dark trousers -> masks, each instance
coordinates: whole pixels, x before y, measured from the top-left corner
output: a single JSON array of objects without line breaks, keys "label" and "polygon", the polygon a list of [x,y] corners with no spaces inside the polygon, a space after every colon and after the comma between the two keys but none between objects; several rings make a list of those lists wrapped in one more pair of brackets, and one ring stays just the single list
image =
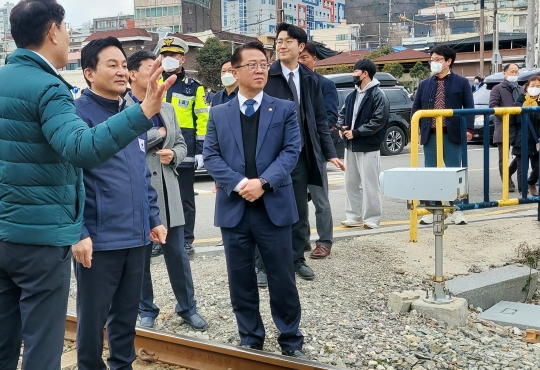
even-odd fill
[{"label": "dark trousers", "polygon": [[235,228],[221,228],[227,265],[230,294],[233,310],[236,316],[241,345],[264,346],[265,332],[259,309],[259,294],[254,267],[255,244],[258,247],[267,272],[270,303],[272,317],[280,334],[278,338],[278,342],[283,350],[301,349],[303,344],[303,337],[298,328],[301,316],[301,310],[298,292],[296,288],[291,245],[291,226],[278,227],[272,223],[264,207],[248,207],[245,211],[241,220]]},{"label": "dark trousers", "polygon": [[[499,170],[501,178],[502,180],[502,172],[503,158],[502,147],[502,143],[497,143],[499,160]],[[518,167],[517,160],[515,156],[510,163],[509,166],[509,178],[511,178],[513,174],[517,171]]]},{"label": "dark trousers", "polygon": [[300,155],[296,166],[291,175],[299,219],[296,223],[292,225],[292,240],[293,260],[295,263],[300,260],[305,260],[304,254],[305,250],[306,240],[309,234],[308,215],[308,165],[305,148],[304,146]]},{"label": "dark trousers", "polygon": [[103,329],[106,324],[109,349],[109,355],[107,362],[110,370],[129,370],[136,357],[134,345],[135,331],[143,274],[145,253],[145,246],[125,249],[93,252],[91,268],[86,268],[74,261],[74,267],[77,280],[77,313],[78,319],[76,340],[77,344],[78,370],[106,370],[107,368],[102,358],[103,344]]},{"label": "dark trousers", "polygon": [[[176,309],[176,313],[180,316],[186,318],[196,313],[196,302],[194,299],[194,290],[189,258],[184,247],[184,226],[169,228],[165,244],[162,244],[162,249],[169,278],[170,283],[177,302]],[[139,316],[156,318],[159,314],[159,309],[153,302],[153,290],[150,267],[152,244],[146,246],[146,257],[139,308]]]},{"label": "dark trousers", "polygon": [[[531,172],[528,177],[527,181],[528,185],[535,185],[538,183],[539,175],[539,153],[535,152],[534,154],[529,154],[528,156],[531,168]],[[517,167],[518,187],[519,192],[522,192],[522,162],[522,156],[516,156],[517,163]],[[528,166],[526,170],[528,173]]]},{"label": "dark trousers", "polygon": [[0,241],[0,370],[17,370],[22,341],[24,341],[24,349],[22,370],[59,370],[64,341],[66,316],[71,274],[70,263],[70,247],[54,247],[17,244]]},{"label": "dark trousers", "polygon": [[194,240],[194,230],[196,213],[194,189],[195,175],[195,168],[186,168],[178,167],[177,171],[179,175],[178,179],[185,221],[184,230],[184,242],[191,244]]}]

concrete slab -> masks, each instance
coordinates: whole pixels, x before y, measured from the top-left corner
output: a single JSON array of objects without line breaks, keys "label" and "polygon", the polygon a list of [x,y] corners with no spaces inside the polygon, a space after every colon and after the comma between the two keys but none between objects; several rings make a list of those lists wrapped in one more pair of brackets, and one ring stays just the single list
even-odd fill
[{"label": "concrete slab", "polygon": [[445,304],[437,304],[425,302],[422,298],[412,302],[411,308],[429,317],[435,318],[436,320],[445,322],[451,327],[457,327],[466,326],[467,323],[468,311],[467,301],[462,298],[455,298],[452,302]]},{"label": "concrete slab", "polygon": [[423,291],[404,291],[402,292],[392,292],[387,303],[387,307],[394,313],[406,313],[410,311],[411,303],[420,298],[425,296],[426,293]]},{"label": "concrete slab", "polygon": [[[455,278],[446,282],[445,286],[453,296],[460,297],[466,299],[469,305],[487,310],[500,301],[521,302],[531,298],[535,291],[538,279],[538,271],[534,270],[531,271],[529,267],[522,265],[508,265],[483,272]],[[531,280],[528,292],[523,291],[529,280],[529,276]]]},{"label": "concrete slab", "polygon": [[540,306],[529,304],[503,301],[498,303],[478,316],[479,318],[490,321],[503,326],[507,326],[516,327],[520,329],[535,329],[540,330]]}]

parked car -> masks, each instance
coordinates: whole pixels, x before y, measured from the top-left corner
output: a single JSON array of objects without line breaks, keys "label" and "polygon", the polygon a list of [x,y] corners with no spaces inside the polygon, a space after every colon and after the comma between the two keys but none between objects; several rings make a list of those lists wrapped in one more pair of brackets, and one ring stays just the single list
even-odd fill
[{"label": "parked car", "polygon": [[[489,108],[489,103],[490,95],[492,88],[504,80],[504,76],[502,72],[500,72],[486,77],[484,80],[484,84],[480,89],[473,93],[475,108]],[[480,115],[475,116],[473,138],[471,142],[476,143],[482,143],[484,139],[484,116]],[[521,87],[527,82],[530,77],[540,72],[540,69],[528,69],[524,68],[519,70],[518,79],[518,83]],[[490,144],[493,144],[493,138],[494,126],[495,124],[493,115],[490,115],[489,120],[490,130],[490,136],[489,140]]]},{"label": "parked car", "polygon": [[[410,122],[412,102],[409,96],[409,92],[389,73],[377,72],[374,77],[379,80],[381,90],[385,93],[389,100],[390,104],[390,115],[385,140],[381,145],[380,151],[384,155],[396,155],[401,153],[403,149],[410,141]],[[324,75],[335,83],[338,93],[338,110],[342,107],[348,94],[353,91],[355,87],[351,73],[345,73],[341,74]],[[332,135],[339,157],[344,157],[344,143],[339,137],[339,130],[333,130]]]}]

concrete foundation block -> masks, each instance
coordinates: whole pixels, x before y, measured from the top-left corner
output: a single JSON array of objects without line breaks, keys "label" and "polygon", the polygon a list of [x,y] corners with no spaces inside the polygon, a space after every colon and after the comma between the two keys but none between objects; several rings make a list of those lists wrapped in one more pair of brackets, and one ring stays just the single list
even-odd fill
[{"label": "concrete foundation block", "polygon": [[427,316],[446,323],[451,327],[459,327],[467,325],[468,310],[467,301],[462,298],[455,298],[452,302],[444,304],[435,304],[426,302],[421,298],[416,300],[412,303],[411,308]]},{"label": "concrete foundation block", "polygon": [[479,318],[490,321],[503,326],[507,326],[516,327],[520,329],[533,329],[540,330],[540,306],[529,304],[503,301],[498,303],[478,316]]},{"label": "concrete foundation block", "polygon": [[405,291],[401,292],[392,292],[387,303],[387,307],[394,313],[406,313],[410,311],[411,305],[414,301],[425,295],[425,292],[421,291]]},{"label": "concrete foundation block", "polygon": [[[484,310],[488,309],[497,303],[501,301],[522,302],[526,299],[530,299],[535,292],[538,279],[538,271],[522,265],[508,265],[483,272],[455,278],[446,282],[445,285],[452,296],[459,297],[466,299],[469,305],[482,308]],[[530,283],[528,291],[523,291],[529,280],[530,276]]]}]

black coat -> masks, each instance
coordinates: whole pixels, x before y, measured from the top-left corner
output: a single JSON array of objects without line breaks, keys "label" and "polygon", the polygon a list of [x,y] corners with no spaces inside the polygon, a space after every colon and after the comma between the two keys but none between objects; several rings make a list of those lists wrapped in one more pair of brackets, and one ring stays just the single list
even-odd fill
[{"label": "black coat", "polygon": [[342,126],[346,126],[352,129],[353,136],[351,148],[353,152],[368,152],[380,150],[380,145],[384,140],[386,133],[387,124],[390,113],[390,104],[386,96],[377,85],[367,90],[360,104],[356,118],[353,123],[354,106],[358,94],[356,89],[348,95],[342,108],[339,114],[339,120]]},{"label": "black coat", "polygon": [[[310,165],[308,183],[312,185],[323,186],[322,175],[326,166],[326,161],[333,158],[338,158],[329,129],[326,110],[318,78],[309,68],[299,63],[300,91],[300,107],[304,121],[304,130],[306,137],[305,149],[308,156],[308,160]],[[294,101],[293,94],[289,87],[287,79],[283,75],[280,61],[276,61],[272,65],[269,71],[268,80],[263,92],[271,96],[287,100]]]},{"label": "black coat", "polygon": [[[510,115],[509,136],[510,145],[512,145],[512,154],[515,155],[521,156],[522,138],[522,124],[521,115]],[[540,137],[540,113],[529,114],[530,121],[535,131],[537,138]],[[532,134],[530,125],[528,125],[528,154],[530,155],[536,153],[536,143]],[[525,100],[525,96],[521,94],[516,101],[514,105],[517,106],[522,106]]]},{"label": "black coat", "polygon": [[[505,80],[492,88],[490,95],[489,106],[490,108],[499,107],[511,107],[514,105],[514,101],[512,89],[508,84],[509,83]],[[502,143],[502,116],[494,116],[495,125],[493,137],[493,143]]]}]

